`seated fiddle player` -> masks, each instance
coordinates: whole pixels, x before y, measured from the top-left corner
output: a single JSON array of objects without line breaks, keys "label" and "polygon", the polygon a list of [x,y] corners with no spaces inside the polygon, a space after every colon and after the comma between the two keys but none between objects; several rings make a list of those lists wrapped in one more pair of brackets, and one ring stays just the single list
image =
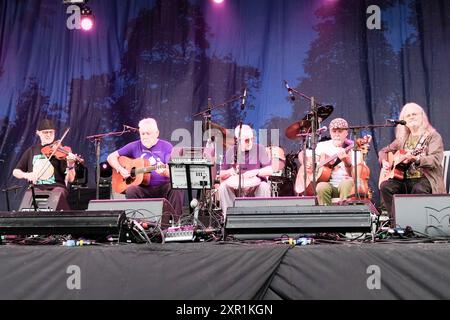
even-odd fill
[{"label": "seated fiddle player", "polygon": [[132,142],[115,151],[108,156],[107,160],[111,167],[125,179],[130,178],[130,171],[124,167],[119,162],[119,157],[123,156],[133,159],[143,158],[148,160],[151,166],[156,166],[156,170],[151,171],[148,177],[149,181],[145,181],[140,185],[128,185],[125,191],[125,195],[127,199],[144,198],[166,198],[175,210],[175,214],[179,217],[182,213],[183,197],[183,190],[175,190],[171,188],[169,167],[165,165],[169,162],[173,147],[171,143],[158,138],[159,132],[156,120],[152,118],[144,118],[139,123],[139,127],[140,139]]},{"label": "seated fiddle player", "polygon": [[[219,195],[224,219],[226,218],[227,208],[233,206],[235,198],[238,194],[239,180],[238,170],[240,170],[242,175],[241,184],[241,196],[268,197],[271,195],[270,188],[266,180],[273,172],[270,160],[264,146],[254,143],[253,129],[247,125],[242,125],[242,132],[240,138],[240,149],[237,153],[237,146],[230,147],[226,152],[223,164],[221,166],[220,177],[221,183],[219,187]],[[239,126],[235,128],[235,137],[239,140]],[[237,162],[235,160],[236,156]]]},{"label": "seated fiddle player", "polygon": [[19,179],[25,179],[31,183],[40,190],[50,190],[52,196],[62,195],[57,208],[52,208],[55,210],[65,210],[70,209],[67,201],[68,193],[67,184],[73,182],[76,174],[75,167],[75,162],[76,156],[69,152],[66,159],[60,160],[53,155],[49,161],[47,156],[43,154],[43,148],[52,144],[55,140],[55,126],[51,120],[47,119],[43,119],[37,127],[36,135],[40,138],[40,143],[34,145],[28,148],[22,155],[13,172],[13,176]]},{"label": "seated fiddle player", "polygon": [[[441,135],[431,125],[422,107],[415,103],[406,103],[402,109],[399,116],[400,120],[406,121],[406,125],[399,125],[396,129],[395,140],[379,152],[379,159],[382,166],[382,171],[380,175],[380,193],[388,214],[392,215],[393,199],[393,195],[398,194],[428,194],[445,193],[444,179],[442,166],[443,152],[443,143]],[[388,155],[390,152],[395,153],[393,161],[401,164],[396,170],[390,170],[394,163],[388,161]]]},{"label": "seated fiddle player", "polygon": [[[316,188],[317,198],[319,205],[330,205],[333,198],[339,197],[341,201],[347,199],[353,189],[354,183],[352,176],[353,170],[352,160],[350,154],[350,147],[354,143],[347,139],[348,133],[348,124],[346,120],[342,118],[336,118],[329,123],[329,128],[331,140],[319,142],[316,148],[316,157],[319,157],[320,162],[326,159],[337,155],[337,159],[331,162],[331,173],[328,181],[318,182]],[[312,168],[311,163],[307,163],[306,167],[308,171]],[[317,177],[317,181],[321,181],[320,177]]]}]

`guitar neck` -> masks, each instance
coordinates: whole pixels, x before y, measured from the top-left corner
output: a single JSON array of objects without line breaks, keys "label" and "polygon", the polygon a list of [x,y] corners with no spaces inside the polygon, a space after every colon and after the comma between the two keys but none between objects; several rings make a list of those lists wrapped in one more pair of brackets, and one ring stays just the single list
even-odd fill
[{"label": "guitar neck", "polygon": [[154,166],[151,166],[139,168],[135,170],[135,174],[149,173],[156,170],[161,169],[161,168],[164,169],[166,168],[166,165],[158,165]]}]

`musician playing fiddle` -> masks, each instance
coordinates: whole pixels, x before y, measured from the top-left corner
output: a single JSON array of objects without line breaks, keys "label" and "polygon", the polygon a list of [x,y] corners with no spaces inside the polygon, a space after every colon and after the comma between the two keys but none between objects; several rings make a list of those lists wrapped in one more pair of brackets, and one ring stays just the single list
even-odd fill
[{"label": "musician playing fiddle", "polygon": [[223,215],[225,219],[228,206],[233,206],[235,198],[238,194],[239,180],[239,169],[241,172],[241,196],[260,197],[270,197],[271,193],[270,188],[266,180],[273,172],[270,159],[264,146],[254,143],[254,138],[253,129],[247,125],[242,125],[241,131],[237,126],[234,132],[237,140],[240,136],[239,151],[237,146],[233,146],[226,151],[224,161],[221,167],[220,178],[222,181],[219,188],[219,194]]},{"label": "musician playing fiddle", "polygon": [[[379,152],[379,158],[382,169],[382,173],[380,176],[380,190],[382,199],[389,215],[392,215],[393,197],[394,194],[420,194],[445,193],[443,170],[441,164],[443,157],[443,143],[441,135],[432,126],[429,122],[428,118],[422,107],[415,103],[407,103],[401,110],[399,118],[407,123],[406,124],[397,126],[394,141]],[[391,170],[396,158],[399,161],[403,170]],[[394,171],[401,172],[398,174],[389,176],[385,175],[387,179],[383,181],[383,171],[395,173]],[[392,161],[388,161],[388,153],[396,155]]]},{"label": "musician playing fiddle", "polygon": [[49,154],[43,154],[43,149],[55,143],[55,125],[50,119],[43,119],[38,125],[36,133],[40,140],[39,143],[28,148],[22,155],[13,172],[13,176],[19,179],[25,179],[36,186],[38,189],[49,190],[53,193],[61,193],[61,208],[56,209],[68,209],[67,199],[68,193],[67,184],[73,182],[76,174],[75,169],[75,161],[77,156],[68,151],[64,159],[59,159],[54,156],[48,160]]},{"label": "musician playing fiddle", "polygon": [[114,170],[119,173],[125,179],[130,178],[130,170],[125,167],[119,162],[120,158],[127,157],[133,159],[145,159],[150,166],[155,166],[155,170],[151,171],[147,179],[143,184],[137,185],[129,185],[125,191],[125,195],[127,199],[144,198],[166,198],[175,210],[175,214],[179,216],[182,214],[183,194],[182,190],[171,189],[169,168],[165,165],[169,162],[173,148],[172,144],[165,140],[159,139],[159,130],[156,120],[152,118],[144,118],[139,123],[139,129],[140,139],[132,142],[115,151],[108,156],[107,160]]},{"label": "musician playing fiddle", "polygon": [[[329,174],[317,178],[316,192],[319,205],[330,205],[333,198],[339,197],[341,201],[347,199],[351,192],[354,186],[354,181],[352,177],[353,169],[351,153],[353,142],[347,139],[348,133],[348,124],[346,120],[342,118],[336,118],[329,123],[329,128],[331,140],[320,142],[317,145],[315,152],[320,162],[324,164],[324,170],[326,166]],[[300,193],[304,192],[305,188],[300,189],[304,184],[304,169],[300,168],[296,180],[296,191]],[[312,165],[310,160],[306,160],[306,166],[307,172],[311,172],[308,176],[312,175]],[[307,186],[310,185],[313,194],[312,184],[307,182]],[[300,161],[303,157],[299,155]],[[331,161],[327,162],[329,158]],[[308,191],[308,187],[305,189]]]}]

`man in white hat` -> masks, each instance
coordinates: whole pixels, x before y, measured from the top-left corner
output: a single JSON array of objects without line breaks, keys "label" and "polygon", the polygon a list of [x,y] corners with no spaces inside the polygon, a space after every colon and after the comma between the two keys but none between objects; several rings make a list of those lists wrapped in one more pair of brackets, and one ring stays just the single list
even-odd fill
[{"label": "man in white hat", "polygon": [[[337,159],[332,161],[327,165],[331,165],[331,174],[329,180],[317,183],[316,190],[318,202],[321,205],[330,205],[332,202],[332,198],[340,197],[340,200],[344,200],[350,195],[354,185],[354,182],[352,177],[353,169],[351,154],[351,148],[346,148],[353,144],[352,140],[347,139],[348,133],[348,124],[346,120],[342,118],[336,118],[330,122],[329,127],[331,138],[331,140],[318,143],[316,149],[316,156],[322,161],[327,158],[337,155]],[[307,163],[307,169],[311,167],[311,163]]]},{"label": "man in white hat", "polygon": [[238,193],[239,175],[239,171],[241,171],[241,196],[270,197],[270,188],[267,182],[267,177],[272,175],[273,172],[270,159],[264,146],[254,143],[254,138],[253,129],[247,125],[243,125],[240,131],[239,126],[235,128],[235,136],[238,142],[239,150],[237,146],[228,149],[225,155],[224,162],[221,167],[220,177],[221,183],[219,189],[219,193],[222,211],[225,220],[228,206],[233,206],[235,198]]}]

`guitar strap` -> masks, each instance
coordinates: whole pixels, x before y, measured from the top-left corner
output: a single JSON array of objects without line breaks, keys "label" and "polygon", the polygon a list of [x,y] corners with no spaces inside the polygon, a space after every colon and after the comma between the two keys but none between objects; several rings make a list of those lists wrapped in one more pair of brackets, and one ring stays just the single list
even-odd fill
[{"label": "guitar strap", "polygon": [[[429,141],[427,141],[430,136],[430,134],[426,133],[424,133],[420,138],[418,142],[414,148],[414,150],[421,148],[424,145],[429,143]],[[403,149],[405,149],[406,144],[408,139],[407,139],[404,144]]]}]

